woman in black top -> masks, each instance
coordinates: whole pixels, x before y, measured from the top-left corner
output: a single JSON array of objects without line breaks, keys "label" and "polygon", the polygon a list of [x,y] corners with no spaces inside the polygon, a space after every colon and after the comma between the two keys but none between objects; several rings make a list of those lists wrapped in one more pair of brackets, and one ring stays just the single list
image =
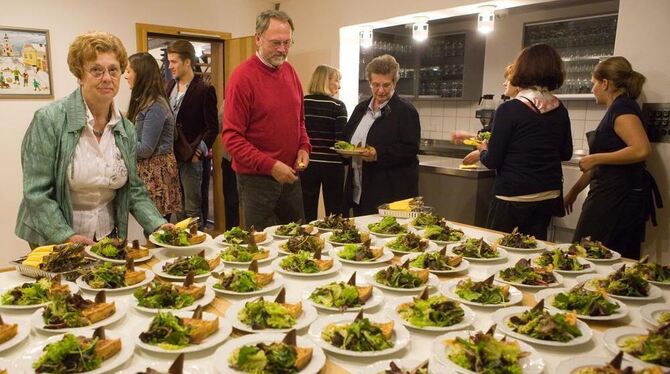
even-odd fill
[{"label": "woman in black top", "polygon": [[319,65],[313,73],[309,88],[309,94],[304,97],[305,123],[312,147],[309,166],[301,174],[301,181],[305,218],[309,221],[315,220],[317,216],[319,193],[322,188],[326,214],[342,214],[344,174],[343,158],[331,149],[336,141],[343,139],[343,130],[347,120],[347,111],[343,102],[333,97],[339,92],[341,75],[337,69],[326,65]]},{"label": "woman in black top", "polygon": [[651,176],[646,170],[644,163],[650,153],[651,148],[641,120],[641,111],[635,100],[640,95],[645,79],[643,75],[633,70],[631,65],[624,57],[613,57],[599,63],[592,74],[592,91],[598,104],[605,104],[608,109],[596,130],[587,134],[591,154],[580,160],[579,165],[584,174],[565,196],[565,206],[568,213],[572,211],[572,206],[578,194],[589,184],[590,188],[581,213],[573,239],[574,243],[587,236],[600,241],[607,246],[622,253],[626,257],[636,259],[640,258],[640,244],[644,234],[644,226],[653,208],[651,197],[651,186],[655,185]]},{"label": "woman in black top", "polygon": [[490,141],[479,146],[479,158],[482,164],[491,169],[496,169],[496,178],[494,184],[494,193],[487,220],[487,227],[509,233],[517,226],[520,232],[532,235],[540,239],[546,239],[549,222],[556,210],[562,211],[561,197],[562,185],[562,174],[561,161],[570,159],[572,154],[572,142],[569,116],[565,106],[549,92],[561,87],[564,77],[563,64],[557,52],[545,43],[526,47],[519,55],[513,65],[510,80],[511,85],[520,88],[516,98],[500,105],[495,114]]}]

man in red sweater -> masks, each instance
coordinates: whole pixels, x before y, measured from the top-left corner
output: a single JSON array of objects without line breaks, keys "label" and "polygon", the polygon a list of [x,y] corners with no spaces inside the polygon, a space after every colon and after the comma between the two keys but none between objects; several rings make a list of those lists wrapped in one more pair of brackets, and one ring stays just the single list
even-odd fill
[{"label": "man in red sweater", "polygon": [[293,21],[284,11],[268,10],[258,16],[256,22],[256,54],[237,67],[231,76],[226,91],[226,100],[222,138],[224,145],[232,156],[232,166],[236,173],[239,196],[247,228],[252,225],[258,230],[276,224],[283,224],[304,218],[301,187],[297,172],[307,168],[311,147],[305,128],[304,117],[303,90],[297,74],[292,66],[285,61],[292,43]]}]

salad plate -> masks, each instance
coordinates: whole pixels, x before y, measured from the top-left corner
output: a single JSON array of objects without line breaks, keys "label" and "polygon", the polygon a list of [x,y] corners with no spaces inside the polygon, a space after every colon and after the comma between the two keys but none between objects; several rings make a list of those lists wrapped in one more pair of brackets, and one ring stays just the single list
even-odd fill
[{"label": "salad plate", "polygon": [[[363,304],[359,306],[347,307],[344,309],[337,307],[331,307],[323,305],[312,300],[310,296],[314,291],[318,287],[327,285],[329,283],[325,283],[318,286],[313,290],[309,291],[305,291],[302,298],[319,310],[331,312],[342,312],[346,310],[348,312],[354,312],[362,310],[369,310],[381,305],[384,300],[384,296],[381,291],[373,287],[371,297]],[[361,283],[357,283],[357,286],[362,286],[366,284]],[[341,281],[345,283],[347,281]]]},{"label": "salad plate", "polygon": [[654,303],[643,305],[640,309],[640,314],[643,320],[653,326],[657,327],[664,323],[670,322],[670,304],[664,303]]},{"label": "salad plate", "polygon": [[[86,374],[100,374],[110,372],[122,365],[131,360],[133,356],[135,347],[135,340],[124,334],[112,330],[104,332],[107,339],[121,339],[121,350],[108,359],[103,361],[98,369],[87,371]],[[21,365],[24,373],[30,373],[35,372],[31,365],[35,362],[43,355],[45,346],[59,342],[63,338],[65,334],[53,336],[46,339],[41,339],[27,348],[23,353],[21,357]],[[90,336],[94,330],[84,330],[85,336]]]},{"label": "salad plate", "polygon": [[36,330],[42,333],[52,334],[56,333],[60,334],[65,332],[69,332],[75,334],[80,334],[88,330],[92,330],[96,328],[110,325],[122,319],[128,312],[129,307],[127,301],[124,299],[109,300],[115,304],[115,312],[111,316],[87,326],[72,328],[66,328],[50,329],[45,327],[45,323],[42,316],[43,310],[38,310],[33,313],[30,318],[30,325]]},{"label": "salad plate", "polygon": [[390,360],[379,361],[373,364],[367,366],[359,371],[356,372],[356,374],[385,374],[390,367],[391,362],[395,363],[401,370],[409,371],[414,369],[423,364],[423,362],[418,360],[410,359],[394,359]]},{"label": "salad plate", "polygon": [[[26,305],[18,305],[2,304],[0,301],[0,310],[30,310],[40,308],[47,305],[48,301],[42,303]],[[76,294],[80,292],[80,288],[75,283],[67,281],[61,281],[61,284],[67,285],[71,294]],[[9,291],[15,288],[20,286],[25,283],[35,284],[37,281],[31,282],[24,282],[11,286],[0,289],[0,297]]]},{"label": "salad plate", "polygon": [[426,287],[431,287],[436,289],[439,286],[440,282],[439,278],[434,274],[429,274],[427,282],[417,287],[409,288],[399,288],[393,287],[380,283],[375,280],[375,275],[379,270],[372,270],[365,274],[367,281],[375,287],[390,291],[400,292],[405,293],[409,292],[413,293],[417,293],[421,291]]},{"label": "salad plate", "polygon": [[[199,352],[217,346],[228,338],[232,332],[232,326],[220,317],[212,313],[202,312],[202,320],[207,321],[218,320],[218,330],[211,335],[207,336],[204,340],[197,344],[189,344],[188,346],[180,348],[176,347],[170,347],[169,349],[163,348],[157,345],[146,343],[141,340],[139,334],[137,336],[135,342],[137,346],[147,351],[158,353],[174,354]],[[192,312],[181,311],[179,312],[174,312],[173,315],[183,318],[191,318],[193,314]],[[149,330],[150,323],[142,327],[142,332]]]},{"label": "salad plate", "polygon": [[[490,304],[471,301],[462,298],[456,293],[456,289],[460,280],[454,279],[443,283],[440,287],[440,292],[464,304],[480,307],[495,308],[500,308],[514,305],[520,303],[523,299],[523,295],[520,290],[513,286],[509,286],[508,293],[509,291],[508,301],[497,304]],[[496,287],[500,285],[492,284]]]},{"label": "salad plate", "polygon": [[[286,270],[280,266],[280,262],[284,259],[282,258],[277,258],[272,263],[272,267],[275,271],[284,275],[309,278],[313,277],[317,277],[334,274],[338,272],[342,268],[342,264],[337,259],[333,259],[333,264],[329,269],[315,273],[301,273],[289,271]],[[322,257],[323,260],[327,260],[327,257]]]},{"label": "salad plate", "polygon": [[[358,314],[355,313],[344,313],[331,315],[320,318],[311,325],[308,332],[311,338],[320,345],[323,349],[333,353],[339,354],[350,357],[365,357],[369,358],[378,357],[394,353],[403,349],[409,345],[411,338],[408,330],[400,324],[394,323],[391,339],[392,347],[377,351],[356,351],[339,348],[324,340],[322,334],[327,327],[332,324],[337,325],[343,325],[353,323]],[[364,317],[368,319],[373,323],[389,323],[389,318],[385,316],[375,315],[368,315]]]},{"label": "salad plate", "polygon": [[[354,217],[342,217],[342,215],[336,215],[332,214],[323,219],[312,220],[309,224],[315,227],[322,232],[330,232],[336,230],[337,228],[354,227],[356,226],[355,219]],[[329,223],[332,227],[321,227],[319,226],[324,225],[325,221],[330,221]]]},{"label": "salad plate", "polygon": [[[205,287],[204,297],[194,300],[193,304],[184,307],[179,309],[161,308],[152,308],[140,306],[136,297],[131,297],[131,304],[138,310],[142,312],[153,314],[157,313],[160,311],[170,310],[175,311],[179,310],[186,311],[195,310],[199,306],[205,307],[206,306],[213,302],[215,298],[215,294],[211,287],[209,287],[202,283],[197,283],[196,286]],[[172,283],[175,285],[181,285],[181,283]]]},{"label": "salad plate", "polygon": [[[437,359],[437,362],[449,369],[449,372],[455,372],[467,374],[476,374],[475,372],[460,366],[449,358],[453,348],[446,344],[445,341],[452,340],[459,338],[467,340],[476,334],[471,331],[453,331],[437,337],[432,341],[432,356]],[[521,358],[517,361],[521,367],[523,374],[539,374],[544,372],[545,362],[541,355],[531,346],[517,339],[510,339],[508,336],[507,341],[512,341],[517,343],[521,352],[529,352],[527,356]],[[495,333],[494,338],[499,341],[504,338],[504,335]]]},{"label": "salad plate", "polygon": [[[664,281],[651,280],[644,278],[651,284],[663,287],[670,287],[670,280],[668,281],[662,282]],[[623,263],[619,263],[611,266],[611,268],[615,271],[619,270],[624,264]],[[633,265],[627,264],[627,270],[632,268],[635,266]]]},{"label": "salad plate", "polygon": [[[216,244],[222,246],[229,246],[233,244],[225,241],[225,236],[224,234],[220,234],[213,239]],[[270,235],[266,234],[264,240],[254,243],[258,246],[266,245],[267,244],[273,241],[273,237]],[[240,244],[239,245],[245,246],[248,244]]]},{"label": "salad plate", "polygon": [[[535,252],[543,250],[546,248],[546,243],[536,239],[534,236],[524,234],[518,231],[518,227],[515,227],[510,234],[505,234],[496,240],[494,244],[507,250],[519,252]],[[510,240],[514,243],[506,245],[501,243],[506,239]],[[511,244],[518,244],[516,246]]]},{"label": "salad plate", "polygon": [[[507,260],[508,256],[508,252],[505,249],[497,247],[496,249],[498,253],[497,257],[488,258],[480,257],[474,257],[470,256],[462,255],[464,259],[466,259],[471,262],[498,262],[502,260]],[[460,244],[452,244],[447,247],[447,253],[451,255],[460,255],[453,252],[454,248]]]},{"label": "salad plate", "polygon": [[[86,246],[84,250],[87,255],[91,257],[102,261],[109,262],[122,265],[126,263],[125,259],[122,260],[104,257],[92,251],[91,250],[91,246]],[[149,260],[153,257],[153,252],[152,254],[150,249],[149,255],[135,259],[133,259],[134,263],[137,264],[145,262]]]},{"label": "salad plate", "polygon": [[[557,373],[573,374],[578,372],[578,370],[583,369],[602,368],[612,361],[611,357],[578,356],[579,357],[572,357],[561,362],[559,364],[556,368]],[[632,365],[629,361],[624,361],[621,366],[621,369],[631,366],[636,370],[640,370],[644,367],[636,363]]]},{"label": "salad plate", "polygon": [[[287,255],[292,254],[295,252],[291,252],[284,248],[288,241],[288,239],[284,239],[284,240],[277,241],[272,245],[276,247],[278,253],[283,255]],[[321,251],[324,254],[328,253],[334,248],[332,244],[328,242],[325,242],[323,247]]]},{"label": "salad plate", "polygon": [[[273,237],[279,239],[288,239],[292,237],[293,236],[287,235],[282,235],[276,234],[276,230],[280,227],[285,225],[273,225],[275,226],[270,226],[268,227],[264,230],[268,235],[269,238]],[[317,234],[319,230],[315,227],[310,225],[300,225],[304,228],[310,226],[312,230],[308,232],[309,235],[313,235]]]},{"label": "salad plate", "polygon": [[[612,254],[612,258],[600,258],[585,256],[583,257],[587,260],[594,263],[606,263],[615,262],[620,260],[622,256],[620,253],[613,250],[610,250]],[[559,248],[563,250],[563,251],[567,251],[573,245],[570,243],[562,243],[555,246],[555,248]]]},{"label": "salad plate", "polygon": [[185,246],[178,246],[166,244],[161,242],[156,238],[155,233],[153,233],[149,236],[149,240],[154,244],[160,247],[168,249],[175,253],[183,254],[187,254],[196,253],[203,248],[208,247],[213,239],[210,235],[201,231],[198,231],[198,235],[206,235],[206,239],[202,243]]},{"label": "salad plate", "polygon": [[[575,259],[579,264],[584,265],[588,265],[581,270],[564,270],[554,265],[554,271],[561,274],[568,275],[579,275],[584,274],[591,273],[596,271],[595,265],[591,262],[583,258],[579,257],[575,257]],[[538,254],[538,255],[531,257],[531,263],[535,266],[543,266],[538,264],[538,260],[542,254]]]},{"label": "salad plate", "polygon": [[387,238],[382,241],[384,248],[389,250],[396,254],[402,255],[429,252],[437,252],[439,249],[439,247],[434,241],[426,239],[428,242],[427,248],[423,251],[408,251],[400,250],[389,247],[389,244],[396,240],[395,235],[393,237]]},{"label": "salad plate", "polygon": [[[532,309],[530,307],[520,306],[514,306],[497,310],[491,317],[492,321],[497,324],[499,330],[505,334],[517,339],[533,344],[554,347],[567,347],[580,345],[589,342],[593,335],[592,331],[586,323],[578,319],[575,321],[578,328],[582,335],[574,338],[569,341],[565,342],[545,340],[535,338],[513,331],[511,327],[508,324],[510,318],[520,315]],[[552,315],[557,314],[552,312]]]},{"label": "salad plate", "polygon": [[[650,330],[644,328],[633,326],[622,326],[624,327],[612,328],[605,331],[602,338],[606,348],[613,353],[617,353],[623,350],[623,346],[627,340],[642,336],[646,336],[650,334]],[[666,370],[670,369],[670,366],[665,366],[644,361],[624,351],[624,358],[633,362],[644,365],[657,365]],[[656,351],[663,350],[663,345],[657,346],[649,346],[648,348]],[[659,339],[658,344],[664,344]],[[667,342],[667,338],[662,340],[665,340],[663,341]]]},{"label": "salad plate", "polygon": [[502,248],[509,251],[518,252],[530,253],[542,251],[546,249],[546,243],[545,243],[541,241],[537,241],[537,246],[534,248],[521,248],[506,246],[499,244],[499,240],[494,243],[500,248]]},{"label": "salad plate", "polygon": [[31,328],[31,322],[26,318],[18,318],[13,316],[9,316],[5,315],[2,319],[5,324],[17,324],[17,332],[15,336],[4,342],[0,344],[0,352],[5,351],[14,347],[22,342],[29,336]]},{"label": "salad plate", "polygon": [[[546,289],[538,291],[535,295],[535,300],[538,302],[543,299],[545,300],[545,308],[550,311],[555,312],[567,312],[570,310],[564,310],[554,306],[553,304],[556,295],[562,292],[566,293],[571,290],[564,288],[554,288],[552,289]],[[610,315],[606,316],[591,316],[577,313],[577,317],[583,320],[604,321],[614,320],[623,318],[628,315],[628,307],[623,303],[617,301],[606,296],[606,300],[619,306],[619,309],[615,311]]]},{"label": "salad plate", "polygon": [[[163,270],[163,266],[168,263],[172,263],[177,259],[168,259],[166,260],[162,260],[152,266],[152,270],[154,274],[162,278],[173,281],[182,281],[186,279],[186,275],[182,276],[169,274]],[[225,266],[222,259],[220,264],[219,264],[213,269],[202,274],[195,274],[194,279],[198,281],[203,281],[209,277],[212,272],[219,272],[223,271]]]},{"label": "salad plate", "polygon": [[[273,260],[278,257],[278,253],[276,249],[271,246],[268,247],[264,246],[257,247],[262,250],[268,250],[269,252],[267,257],[261,259],[257,259],[258,264],[269,262]],[[222,258],[221,260],[224,264],[228,265],[239,266],[248,266],[252,261],[233,261],[227,260]]]},{"label": "salad plate", "polygon": [[[434,332],[443,332],[457,330],[464,330],[474,322],[476,318],[475,314],[469,307],[458,302],[457,303],[464,313],[462,320],[449,326],[440,327],[438,326],[417,326],[408,321],[403,318],[398,311],[398,307],[402,304],[415,304],[415,296],[410,296],[408,297],[403,297],[387,302],[384,310],[387,315],[403,325],[409,328],[416,330]],[[432,313],[430,308],[420,311],[423,313],[428,312]]]},{"label": "salad plate", "polygon": [[[132,365],[129,368],[121,370],[116,374],[129,374],[146,373],[147,369],[151,368],[161,373],[168,373],[169,368],[174,363],[170,362],[151,360],[153,361],[148,361],[144,364],[139,364],[135,358]],[[214,374],[216,373],[210,365],[205,363],[191,362],[185,362],[183,368],[182,374]]]},{"label": "salad plate", "polygon": [[563,278],[561,274],[555,273],[553,274],[556,281],[552,283],[545,285],[531,285],[504,280],[500,275],[500,269],[495,272],[495,280],[498,282],[504,283],[518,287],[537,289],[542,289],[561,286],[563,283]]},{"label": "salad plate", "polygon": [[[468,269],[470,265],[469,261],[465,259],[462,259],[459,265],[450,269],[446,270],[435,270],[428,268],[430,272],[435,274],[444,275],[458,273],[464,271]],[[412,261],[419,257],[423,253],[411,253],[413,254],[408,254],[401,257],[400,264],[410,260],[410,268],[415,269],[422,269],[412,265]],[[437,251],[432,253],[438,253]]]},{"label": "salad plate", "polygon": [[[226,311],[225,316],[225,321],[232,324],[233,327],[238,330],[251,333],[266,332],[270,332],[285,333],[291,330],[300,330],[306,328],[316,320],[318,316],[316,309],[309,303],[302,303],[302,312],[300,316],[295,319],[295,325],[288,328],[270,328],[256,329],[244,323],[239,319],[238,315],[249,301],[239,301],[230,305]],[[296,302],[300,302],[299,300],[295,300]]]},{"label": "salad plate", "polygon": [[[230,357],[239,349],[244,346],[255,346],[260,343],[268,344],[273,343],[281,343],[286,334],[262,332],[243,336],[229,340],[219,347],[212,358],[213,362],[219,363],[220,367],[217,369],[221,373],[245,373],[228,366]],[[298,336],[297,339],[297,346],[303,348],[308,348],[312,350],[312,356],[308,365],[298,372],[300,374],[318,374],[324,366],[326,361],[326,357],[322,349],[310,339]]]},{"label": "salad plate", "polygon": [[[614,298],[627,301],[648,301],[655,300],[663,296],[663,291],[659,287],[649,283],[649,289],[648,296],[631,296],[617,295],[609,293],[607,294]],[[577,282],[585,282],[585,288],[591,290],[595,290],[600,288],[592,282],[598,280],[602,280],[607,277],[599,274],[589,274],[587,275],[582,275],[577,277]]]},{"label": "salad plate", "polygon": [[145,279],[138,283],[123,287],[115,288],[93,288],[83,279],[84,275],[81,276],[76,279],[76,283],[78,287],[85,291],[90,292],[96,293],[99,291],[103,290],[110,293],[118,292],[122,292],[142,287],[151,282],[155,278],[155,274],[151,270],[139,269],[145,271]]},{"label": "salad plate", "polygon": [[[347,243],[339,242],[331,240],[332,234],[333,236],[333,231],[322,234],[321,237],[322,239],[326,240],[326,242],[331,244],[336,247],[343,246],[347,244],[362,244],[362,242],[352,243]],[[370,236],[369,238],[371,242],[371,246],[376,246],[377,241],[374,237]],[[361,233],[365,233],[370,234],[366,231],[358,230],[360,234]]]},{"label": "salad plate", "polygon": [[219,283],[219,278],[211,277],[206,280],[206,284],[213,289],[215,293],[223,295],[236,296],[241,296],[245,297],[249,296],[255,296],[273,292],[280,289],[284,284],[284,278],[279,274],[274,274],[272,281],[259,290],[248,292],[237,292],[232,290],[220,289],[213,286]]},{"label": "salad plate", "polygon": [[394,254],[385,247],[383,248],[383,252],[381,256],[370,261],[358,261],[346,259],[340,257],[340,253],[344,247],[338,247],[330,249],[329,254],[331,258],[335,258],[344,263],[355,265],[376,265],[386,263],[394,258]]}]

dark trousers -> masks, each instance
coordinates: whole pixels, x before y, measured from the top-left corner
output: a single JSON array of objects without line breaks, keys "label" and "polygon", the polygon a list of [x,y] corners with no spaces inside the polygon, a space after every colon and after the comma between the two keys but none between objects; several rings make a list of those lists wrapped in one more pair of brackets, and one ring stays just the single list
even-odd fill
[{"label": "dark trousers", "polygon": [[245,223],[247,227],[253,226],[258,231],[262,230],[269,226],[280,224],[286,224],[293,221],[304,220],[301,185],[299,180],[292,184],[281,184],[270,176],[237,174],[237,185],[240,201],[244,214]]},{"label": "dark trousers", "polygon": [[547,236],[547,231],[552,215],[554,200],[548,200],[536,202],[514,202],[502,200],[494,197],[491,202],[487,219],[487,228],[504,232],[511,232],[516,226],[522,234],[532,235],[541,240],[546,240]]},{"label": "dark trousers", "polygon": [[317,219],[317,214],[320,189],[323,188],[323,196],[326,214],[341,214],[343,210],[344,165],[340,164],[331,163],[311,162],[306,170],[302,172],[300,177],[301,182],[305,219],[309,222]]},{"label": "dark trousers", "polygon": [[210,182],[211,178],[212,166],[211,158],[205,157],[203,160],[203,168],[201,190],[201,228],[205,228],[207,225],[207,220],[209,216],[209,190]]},{"label": "dark trousers", "polygon": [[239,225],[239,197],[237,189],[237,178],[229,160],[223,158],[221,164],[223,180],[223,190],[225,214],[225,225],[227,231],[234,227]]}]

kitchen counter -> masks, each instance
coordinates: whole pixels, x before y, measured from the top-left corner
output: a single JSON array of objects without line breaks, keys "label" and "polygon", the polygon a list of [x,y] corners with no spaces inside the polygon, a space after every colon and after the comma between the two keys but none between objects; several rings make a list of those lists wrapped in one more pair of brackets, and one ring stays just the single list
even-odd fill
[{"label": "kitchen counter", "polygon": [[491,178],[495,176],[495,171],[487,168],[478,163],[478,169],[459,169],[459,165],[462,163],[462,159],[458,158],[447,157],[431,155],[419,155],[420,166],[420,170],[432,173],[455,176],[474,179],[487,178]]}]

